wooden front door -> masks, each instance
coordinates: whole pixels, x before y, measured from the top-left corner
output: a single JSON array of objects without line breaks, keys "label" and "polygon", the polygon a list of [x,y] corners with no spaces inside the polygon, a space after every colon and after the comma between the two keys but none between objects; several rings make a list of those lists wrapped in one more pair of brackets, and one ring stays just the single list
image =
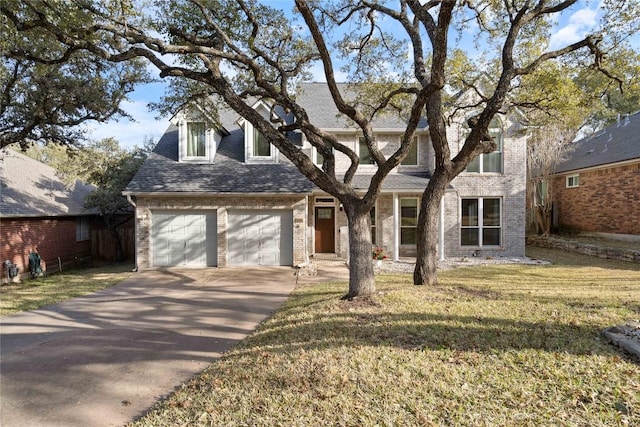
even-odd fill
[{"label": "wooden front door", "polygon": [[315,207],[315,253],[335,253],[335,207]]}]

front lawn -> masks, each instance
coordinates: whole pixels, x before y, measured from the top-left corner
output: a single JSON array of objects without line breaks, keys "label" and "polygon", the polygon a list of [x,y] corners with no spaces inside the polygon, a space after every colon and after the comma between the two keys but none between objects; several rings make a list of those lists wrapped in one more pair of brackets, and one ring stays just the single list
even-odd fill
[{"label": "front lawn", "polygon": [[370,300],[340,301],[347,287],[346,282],[298,287],[284,306],[250,337],[150,411],[136,426],[503,426],[640,426],[640,367],[604,341],[600,330],[627,320],[640,318],[640,265],[613,262],[548,250],[533,249],[529,256],[553,258],[559,263],[551,266],[506,265],[471,267],[442,272],[440,287],[413,287],[409,275],[378,276],[378,294]]},{"label": "front lawn", "polygon": [[37,309],[41,307],[61,302],[65,300],[84,295],[115,285],[131,275],[132,264],[114,264],[108,266],[86,269],[71,270],[34,279],[25,278],[19,283],[3,284],[0,288],[0,316],[25,311]]}]

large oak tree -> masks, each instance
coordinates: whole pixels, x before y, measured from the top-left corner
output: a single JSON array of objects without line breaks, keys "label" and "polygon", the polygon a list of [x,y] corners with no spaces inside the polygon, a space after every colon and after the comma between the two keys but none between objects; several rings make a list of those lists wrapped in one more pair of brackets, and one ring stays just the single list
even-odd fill
[{"label": "large oak tree", "polygon": [[[577,0],[402,0],[398,2],[359,1],[353,0],[311,2],[296,0],[292,16],[251,0],[211,0],[161,1],[142,7],[142,2],[119,0],[56,2],[4,0],[0,8],[8,25],[28,39],[33,32],[56,40],[61,47],[61,61],[68,52],[85,52],[108,62],[121,63],[144,58],[166,78],[173,79],[186,101],[216,95],[257,129],[312,182],[342,202],[349,224],[350,281],[347,297],[370,295],[375,289],[372,261],[369,212],[376,202],[383,180],[406,156],[421,117],[426,113],[437,169],[423,195],[420,216],[418,256],[414,278],[415,284],[436,283],[435,247],[438,204],[447,185],[479,154],[495,149],[486,129],[495,115],[508,107],[508,94],[521,77],[531,73],[547,61],[580,51],[598,68],[602,60],[602,37],[593,35],[555,50],[535,47],[548,36],[553,18],[575,4]],[[471,129],[459,153],[451,153],[445,132],[446,98],[454,85],[477,89],[473,77],[451,72],[450,66],[455,30],[474,30],[489,47],[491,54],[483,65],[491,71],[492,86],[477,90],[478,102],[460,107],[474,112]],[[296,84],[308,78],[311,68],[319,64],[338,111],[361,132],[378,167],[365,194],[357,193],[351,184],[359,166],[358,154],[315,125],[296,99]],[[397,150],[386,159],[376,145],[371,121],[381,114],[401,114],[407,125]],[[269,121],[250,107],[257,97],[289,112],[294,118],[292,125]],[[293,131],[302,133],[325,159],[321,169],[286,136]],[[344,153],[351,161],[345,174],[336,173],[335,152]],[[631,1],[604,2],[607,7],[634,14]],[[340,90],[339,75],[356,84],[348,91],[360,94],[354,97]],[[28,60],[40,62],[38,52],[21,54]]]}]

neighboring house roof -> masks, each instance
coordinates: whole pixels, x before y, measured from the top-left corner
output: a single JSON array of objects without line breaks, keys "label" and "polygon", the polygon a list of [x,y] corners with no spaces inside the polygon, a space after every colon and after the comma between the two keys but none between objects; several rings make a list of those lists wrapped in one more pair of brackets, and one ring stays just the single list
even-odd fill
[{"label": "neighboring house roof", "polygon": [[96,187],[76,181],[69,189],[57,176],[55,169],[38,161],[10,149],[6,149],[0,155],[0,216],[5,217],[19,217],[70,216],[87,215],[95,213],[84,208],[84,201],[87,195],[93,191]]},{"label": "neighboring house roof", "polygon": [[[255,164],[245,163],[244,130],[239,126],[241,121],[238,114],[227,108],[220,108],[219,115],[220,125],[225,129],[226,133],[219,145],[213,163],[199,163],[179,162],[179,150],[178,129],[176,125],[170,125],[155,148],[127,187],[124,193],[217,193],[221,194],[246,193],[263,193],[298,194],[311,193],[316,187],[283,155],[279,155],[279,163],[267,164],[259,163]],[[327,129],[348,129],[344,120],[339,118],[326,84],[309,83],[303,85],[299,100],[301,104],[307,108],[311,121],[317,126]],[[428,182],[429,175],[425,173],[389,175],[384,181],[382,189],[409,189],[424,190]],[[404,130],[407,125],[396,116],[389,115],[382,121],[377,121],[376,128]],[[371,176],[357,175],[354,179],[354,188],[359,189],[367,189]],[[301,145],[301,135],[292,133],[292,139]],[[281,112],[277,113],[287,121],[292,120]],[[424,119],[420,124],[426,126]]]},{"label": "neighboring house roof", "polygon": [[571,144],[567,159],[556,166],[556,172],[559,173],[617,163],[636,159],[640,159],[640,111],[621,120],[617,123],[593,135]]}]

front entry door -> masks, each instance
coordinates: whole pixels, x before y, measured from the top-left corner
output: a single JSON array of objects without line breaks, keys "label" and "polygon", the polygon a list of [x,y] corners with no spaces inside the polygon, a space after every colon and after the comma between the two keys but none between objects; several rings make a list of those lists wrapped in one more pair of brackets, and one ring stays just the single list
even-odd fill
[{"label": "front entry door", "polygon": [[335,253],[335,207],[315,207],[315,253]]}]

